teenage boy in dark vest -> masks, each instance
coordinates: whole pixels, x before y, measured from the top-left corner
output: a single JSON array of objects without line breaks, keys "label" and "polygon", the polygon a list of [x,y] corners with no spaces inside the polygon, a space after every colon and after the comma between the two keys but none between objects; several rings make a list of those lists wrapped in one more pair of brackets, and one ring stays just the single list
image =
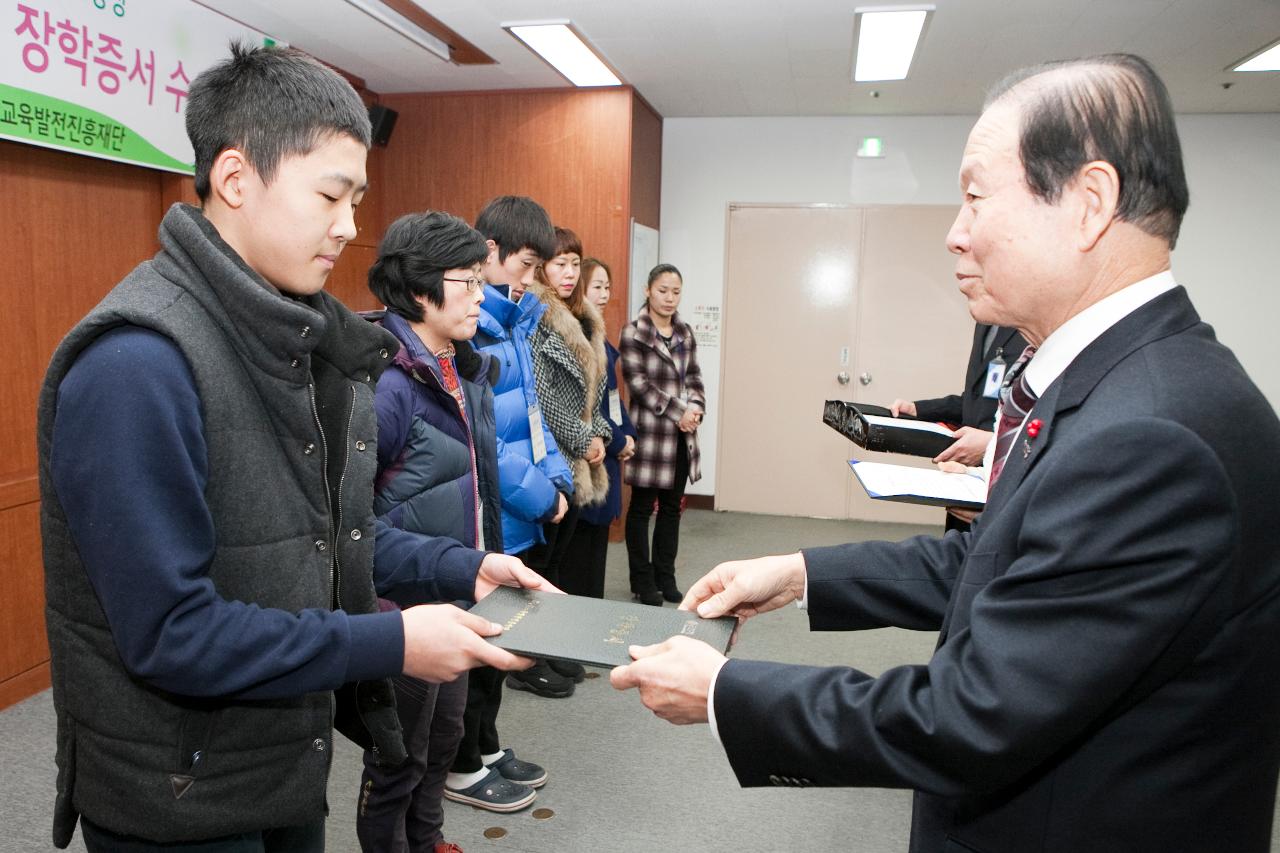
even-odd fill
[{"label": "teenage boy in dark vest", "polygon": [[43,539],[59,770],[53,841],[66,848],[79,818],[88,850],[321,851],[335,709],[339,727],[392,763],[405,757],[387,678],[399,673],[444,682],[479,664],[512,669],[530,664],[483,641],[501,628],[447,604],[379,613],[374,589],[425,602],[480,598],[499,584],[541,586],[541,579],[515,559],[376,525],[371,507],[377,443],[372,386],[398,347],[394,337],[347,310],[322,289],[343,248],[355,236],[354,211],[365,192],[369,123],[362,101],[342,78],[295,50],[233,48],[232,57],[196,78],[185,113],[201,209],[175,204],[160,224],[160,253],[138,267],[71,331],[55,353],[41,393],[38,416]]}]

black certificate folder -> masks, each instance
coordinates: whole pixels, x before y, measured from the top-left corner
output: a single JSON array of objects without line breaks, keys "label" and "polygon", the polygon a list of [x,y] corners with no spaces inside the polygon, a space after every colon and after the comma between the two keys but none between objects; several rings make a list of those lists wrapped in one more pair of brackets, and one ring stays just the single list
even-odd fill
[{"label": "black certificate folder", "polygon": [[907,454],[933,458],[955,442],[955,433],[939,424],[873,413],[868,409],[875,408],[887,413],[888,410],[829,399],[824,405],[823,422],[866,450]]},{"label": "black certificate folder", "polygon": [[471,612],[504,626],[503,634],[486,639],[497,646],[522,655],[572,661],[587,665],[611,667],[632,663],[628,646],[657,644],[679,634],[704,641],[721,652],[727,652],[736,618],[703,619],[692,612],[632,603],[506,587],[500,587],[474,606]]}]

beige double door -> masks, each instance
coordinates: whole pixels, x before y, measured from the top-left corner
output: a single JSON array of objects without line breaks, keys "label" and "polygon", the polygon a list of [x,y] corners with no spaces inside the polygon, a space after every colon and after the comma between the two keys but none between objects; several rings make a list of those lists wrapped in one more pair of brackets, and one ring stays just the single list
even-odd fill
[{"label": "beige double door", "polygon": [[945,247],[945,236],[957,210],[947,206],[862,207],[732,205],[729,209],[716,493],[716,509],[784,515],[942,524],[943,510],[868,499],[846,463],[852,458],[928,467],[928,459],[865,452],[820,422],[824,400],[839,399],[888,405],[894,398],[919,399],[961,392],[974,325],[954,279],[954,260]]}]

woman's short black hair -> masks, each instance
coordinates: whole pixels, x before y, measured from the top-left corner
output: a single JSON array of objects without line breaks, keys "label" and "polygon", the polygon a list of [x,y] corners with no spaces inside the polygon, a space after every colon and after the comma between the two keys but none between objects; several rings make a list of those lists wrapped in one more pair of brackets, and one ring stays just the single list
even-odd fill
[{"label": "woman's short black hair", "polygon": [[377,258],[367,274],[370,291],[392,312],[411,322],[422,322],[424,313],[417,297],[425,296],[432,305],[441,306],[444,300],[443,273],[451,269],[465,269],[483,262],[489,253],[484,237],[460,218],[444,212],[429,211],[403,215],[389,227],[379,246]]}]

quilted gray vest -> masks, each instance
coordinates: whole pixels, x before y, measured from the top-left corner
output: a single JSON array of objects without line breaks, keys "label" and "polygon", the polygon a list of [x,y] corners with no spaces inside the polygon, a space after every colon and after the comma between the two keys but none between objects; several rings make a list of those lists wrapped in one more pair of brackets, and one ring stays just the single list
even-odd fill
[{"label": "quilted gray vest", "polygon": [[[191,367],[202,406],[209,472],[206,496],[216,530],[216,552],[208,574],[221,597],[294,612],[306,608],[341,608],[358,613],[377,609],[371,576],[374,530],[371,506],[376,454],[372,385],[399,343],[324,293],[298,300],[282,297],[247,268],[198,210],[175,204],[160,226],[161,253],[133,270],[63,341],[54,355],[38,402],[38,438],[48,631],[57,722],[58,797],[54,817],[54,843],[66,847],[80,813],[113,831],[159,841],[192,840],[312,821],[326,815],[326,783],[332,748],[334,693],[320,692],[285,700],[198,699],[165,693],[128,674],[117,656],[107,624],[80,560],[50,478],[49,462],[57,389],[80,352],[101,334],[124,323],[149,328],[175,341]],[[404,755],[389,684],[371,681],[352,690],[364,706],[362,740],[396,761]]]}]

